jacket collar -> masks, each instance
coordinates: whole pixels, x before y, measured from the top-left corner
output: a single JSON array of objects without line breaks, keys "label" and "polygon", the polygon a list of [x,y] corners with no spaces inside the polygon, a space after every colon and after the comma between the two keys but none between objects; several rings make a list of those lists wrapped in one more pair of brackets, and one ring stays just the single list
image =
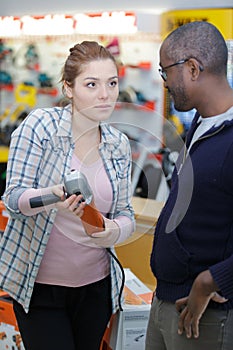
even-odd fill
[{"label": "jacket collar", "polygon": [[[229,110],[224,113],[219,115],[213,126],[205,133],[201,136],[211,135],[211,134],[216,132],[224,127],[229,127],[233,125],[233,108],[232,106]],[[194,117],[190,128],[187,135],[186,141],[187,147],[188,147],[191,141],[193,135],[198,126],[200,125],[201,121],[201,117],[199,113],[197,112]]]}]

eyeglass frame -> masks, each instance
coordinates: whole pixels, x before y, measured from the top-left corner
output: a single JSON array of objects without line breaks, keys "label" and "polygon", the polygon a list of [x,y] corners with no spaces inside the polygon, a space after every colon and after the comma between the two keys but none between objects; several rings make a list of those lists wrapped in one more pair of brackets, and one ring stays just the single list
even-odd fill
[{"label": "eyeglass frame", "polygon": [[167,73],[164,71],[166,70],[177,65],[183,64],[190,60],[190,58],[185,58],[187,59],[182,59],[177,62],[172,64],[165,67],[162,67],[158,69],[160,75],[165,82],[167,81]]}]

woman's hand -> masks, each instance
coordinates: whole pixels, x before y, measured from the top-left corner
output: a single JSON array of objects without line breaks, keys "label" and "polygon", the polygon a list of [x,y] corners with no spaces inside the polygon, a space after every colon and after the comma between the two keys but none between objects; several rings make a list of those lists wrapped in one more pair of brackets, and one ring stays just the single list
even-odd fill
[{"label": "woman's hand", "polygon": [[57,202],[55,206],[56,206],[57,209],[62,210],[68,210],[74,214],[75,215],[80,217],[83,215],[83,211],[86,204],[83,200],[83,196],[81,194],[79,195],[74,194],[66,198],[63,186],[61,185],[57,185],[52,188],[52,193],[61,198],[61,201]]},{"label": "woman's hand", "polygon": [[114,246],[118,239],[120,235],[120,229],[116,222],[114,220],[110,220],[106,218],[104,218],[105,228],[105,230],[101,232],[92,233],[90,237],[93,237],[93,242],[100,247],[108,248],[109,247]]},{"label": "woman's hand", "polygon": [[60,198],[61,201],[64,201],[66,199],[65,194],[64,188],[62,184],[58,184],[60,185],[56,185],[52,187],[51,186],[51,190],[52,194],[53,194]]}]

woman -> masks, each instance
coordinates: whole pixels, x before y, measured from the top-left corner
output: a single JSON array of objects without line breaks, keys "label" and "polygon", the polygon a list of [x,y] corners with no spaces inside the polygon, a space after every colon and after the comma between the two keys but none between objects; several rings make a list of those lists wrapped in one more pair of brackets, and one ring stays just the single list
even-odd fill
[{"label": "woman", "polygon": [[[1,241],[0,252],[0,287],[12,297],[16,317],[25,348],[29,350],[59,350],[98,349],[107,324],[111,316],[119,307],[118,301],[121,285],[121,272],[117,263],[112,257],[110,247],[123,241],[131,235],[134,229],[134,215],[131,203],[131,156],[129,143],[127,137],[116,129],[103,122],[107,120],[113,111],[119,93],[117,65],[109,51],[94,41],[85,41],[70,48],[70,53],[64,65],[62,76],[63,91],[71,103],[64,107],[34,109],[12,134],[8,163],[6,190],[3,197],[4,203],[11,216]],[[86,234],[81,218],[84,214],[86,204],[81,194],[66,195],[64,191],[64,178],[73,168],[86,176],[93,193],[95,205],[103,215],[104,231]],[[42,199],[49,195],[58,196],[61,201],[39,207],[30,204],[38,197]]]}]

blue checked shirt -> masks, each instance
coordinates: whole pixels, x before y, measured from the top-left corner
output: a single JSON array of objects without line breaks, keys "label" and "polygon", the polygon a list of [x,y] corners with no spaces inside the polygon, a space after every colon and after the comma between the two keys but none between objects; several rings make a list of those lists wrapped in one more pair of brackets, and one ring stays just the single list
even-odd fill
[{"label": "blue checked shirt", "polygon": [[[72,118],[71,105],[63,108],[59,107],[35,109],[28,116],[11,135],[11,142],[8,160],[6,189],[2,199],[10,215],[7,226],[0,243],[0,288],[9,293],[9,295],[23,305],[24,309],[28,312],[34,284],[43,255],[46,247],[56,214],[57,210],[53,209],[48,212],[44,211],[36,215],[29,217],[23,215],[15,204],[22,193],[29,188],[41,188],[53,186],[63,182],[64,174],[70,171],[72,156],[75,144],[72,135],[71,122]],[[131,204],[131,150],[127,137],[118,130],[107,124],[101,124],[101,142],[99,146],[99,151],[102,158],[113,189],[113,201],[109,216],[110,220],[122,215],[128,216],[134,224],[134,213]],[[119,266],[111,256],[112,299],[113,313],[118,309],[118,300],[122,277]]]}]

